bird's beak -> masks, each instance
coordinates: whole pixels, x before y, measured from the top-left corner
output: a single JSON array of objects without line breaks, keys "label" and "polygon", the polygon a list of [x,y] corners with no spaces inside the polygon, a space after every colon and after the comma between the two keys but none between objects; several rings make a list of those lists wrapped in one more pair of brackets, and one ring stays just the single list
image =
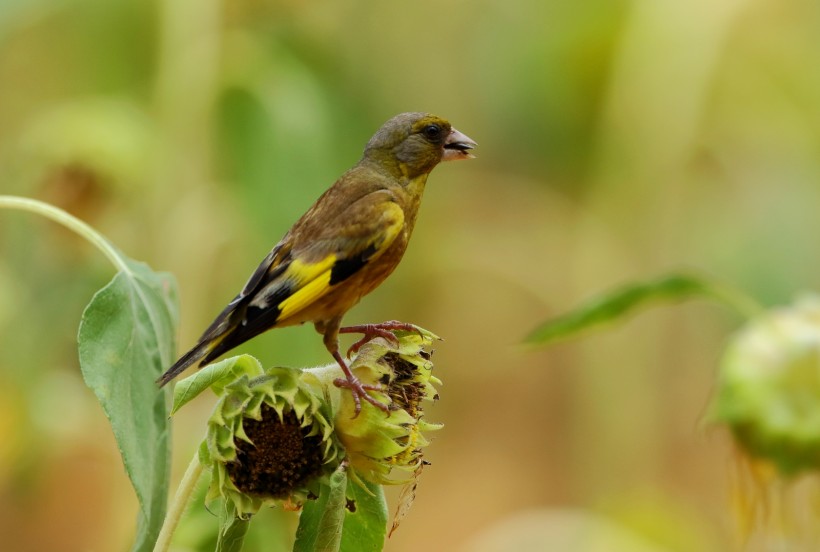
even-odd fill
[{"label": "bird's beak", "polygon": [[462,133],[453,128],[444,143],[444,154],[441,160],[446,161],[475,158],[475,156],[468,151],[476,147],[477,143]]}]

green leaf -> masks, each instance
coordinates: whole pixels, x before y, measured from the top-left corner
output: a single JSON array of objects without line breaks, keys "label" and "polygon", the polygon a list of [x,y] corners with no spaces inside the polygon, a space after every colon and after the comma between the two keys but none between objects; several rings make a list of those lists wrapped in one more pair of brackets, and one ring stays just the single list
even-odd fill
[{"label": "green leaf", "polygon": [[250,519],[241,519],[236,516],[236,511],[231,501],[224,501],[220,510],[220,524],[216,548],[216,552],[237,552],[241,551],[243,546],[245,537],[250,526]]},{"label": "green leaf", "polygon": [[136,492],[139,503],[137,535],[133,551],[152,550],[165,516],[170,472],[170,430],[168,394],[157,389],[155,379],[174,361],[177,318],[177,299],[175,282],[170,275],[153,273],[147,265],[130,260],[119,254],[122,268],[109,284],[96,293],[83,313],[78,335],[79,357],[83,378],[98,398],[110,423],[128,475]]},{"label": "green leaf", "polygon": [[165,516],[168,489],[170,460],[168,394],[157,389],[154,381],[174,359],[177,318],[177,298],[175,281],[170,275],[153,273],[147,265],[129,259],[89,225],[57,207],[29,198],[0,195],[0,209],[13,209],[31,212],[48,218],[75,232],[103,253],[119,271],[111,282],[96,293],[83,313],[78,336],[79,360],[84,379],[97,397],[111,425],[128,475],[135,489],[139,503],[138,525],[133,550],[152,550]]},{"label": "green leaf", "polygon": [[364,481],[365,489],[358,485],[350,485],[349,494],[352,498],[355,510],[346,512],[340,552],[377,552],[383,550],[387,531],[388,509],[381,485]]},{"label": "green leaf", "polygon": [[347,480],[346,466],[342,465],[331,475],[328,485],[322,485],[319,496],[316,500],[306,502],[301,513],[296,535],[293,552],[339,552],[342,539],[342,532],[346,522],[345,515]]},{"label": "green leaf", "polygon": [[637,310],[653,303],[662,302],[680,301],[694,297],[710,297],[729,304],[744,312],[757,309],[749,305],[748,300],[733,290],[723,287],[704,277],[680,273],[676,273],[645,282],[630,284],[607,293],[561,316],[547,321],[538,327],[525,339],[525,343],[542,345],[551,343],[592,327],[623,318]]},{"label": "green leaf", "polygon": [[177,383],[174,387],[173,407],[171,413],[175,413],[183,406],[193,399],[206,389],[211,388],[219,395],[224,386],[243,375],[247,375],[251,378],[265,374],[261,364],[254,356],[243,354],[223,360],[205,367]]}]

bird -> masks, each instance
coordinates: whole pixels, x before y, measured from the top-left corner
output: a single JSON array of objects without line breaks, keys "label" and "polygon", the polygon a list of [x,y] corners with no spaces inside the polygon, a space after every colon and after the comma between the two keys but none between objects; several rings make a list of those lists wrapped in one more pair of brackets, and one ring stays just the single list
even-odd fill
[{"label": "bird", "polygon": [[409,112],[396,115],[383,124],[367,143],[361,159],[320,196],[265,257],[236,296],[215,319],[191,349],[180,357],[156,382],[161,388],[192,365],[205,366],[232,349],[268,330],[310,322],[323,337],[324,346],[339,365],[345,377],[333,381],[337,387],[350,389],[355,403],[355,417],[361,412],[361,399],[386,412],[388,407],[367,392],[381,390],[380,385],[364,385],[351,371],[339,351],[339,333],[363,333],[363,338],[351,347],[351,351],[378,335],[395,341],[393,330],[416,328],[397,321],[341,327],[343,316],[366,295],[375,289],[394,271],[404,254],[415,225],[420,204],[429,174],[440,162],[473,158],[471,151],[478,144],[456,129],[445,119],[429,113]]}]

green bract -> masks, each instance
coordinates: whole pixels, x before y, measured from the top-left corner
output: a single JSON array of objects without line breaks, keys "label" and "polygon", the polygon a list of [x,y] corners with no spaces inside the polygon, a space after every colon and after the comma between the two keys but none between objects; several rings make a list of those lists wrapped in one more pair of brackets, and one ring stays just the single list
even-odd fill
[{"label": "green bract", "polygon": [[728,424],[739,443],[752,455],[773,462],[781,473],[788,474],[820,468],[820,297],[809,295],[790,307],[772,311],[754,320],[735,336],[727,348],[721,365],[720,384],[714,406],[714,415],[720,421]]}]

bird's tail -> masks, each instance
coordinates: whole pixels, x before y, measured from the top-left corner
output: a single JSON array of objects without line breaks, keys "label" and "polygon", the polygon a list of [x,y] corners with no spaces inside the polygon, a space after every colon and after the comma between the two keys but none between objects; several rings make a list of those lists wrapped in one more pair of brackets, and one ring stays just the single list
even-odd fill
[{"label": "bird's tail", "polygon": [[156,382],[161,388],[189,367],[200,361],[212,352],[215,347],[219,344],[218,340],[209,340],[203,339],[195,346],[176,361]]}]

